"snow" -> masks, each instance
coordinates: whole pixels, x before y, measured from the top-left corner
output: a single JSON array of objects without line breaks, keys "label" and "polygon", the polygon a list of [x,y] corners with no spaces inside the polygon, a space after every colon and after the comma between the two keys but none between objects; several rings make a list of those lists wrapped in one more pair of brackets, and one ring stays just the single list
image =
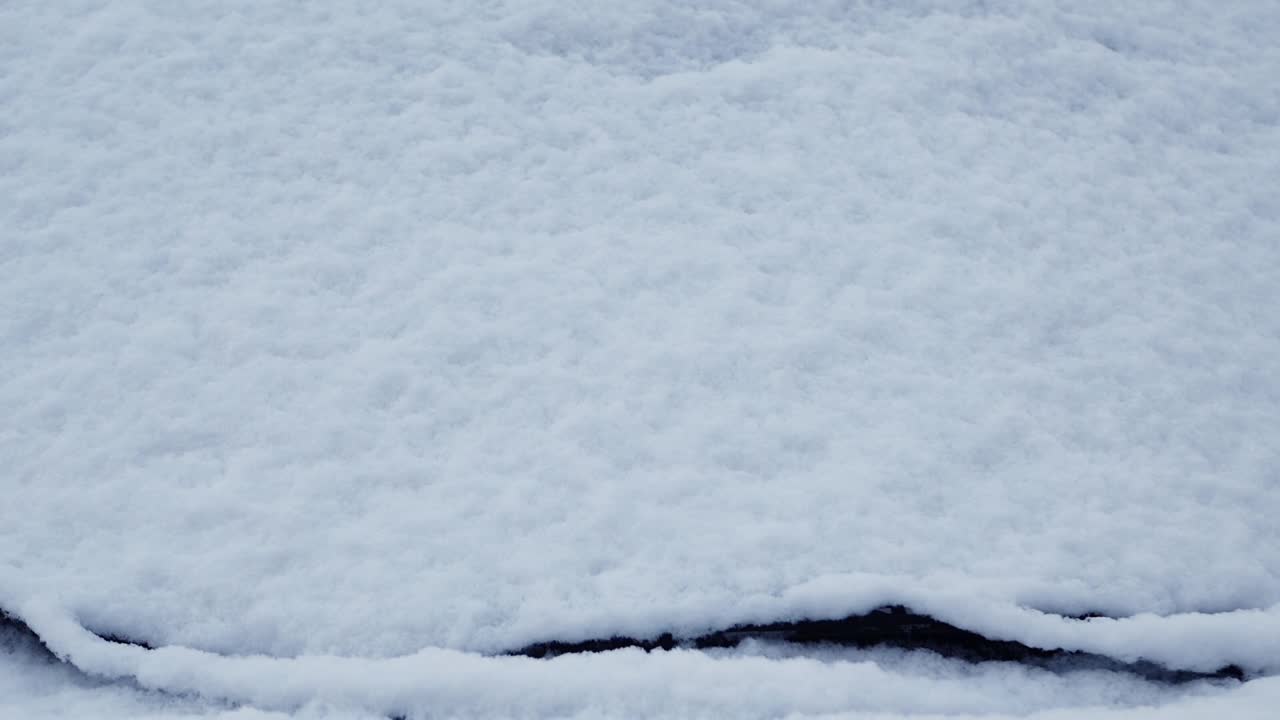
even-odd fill
[{"label": "snow", "polygon": [[64,664],[59,664],[42,655],[35,641],[0,625],[0,717],[28,720],[58,717],[89,718],[144,718],[148,719],[202,717],[245,720],[256,716],[231,714],[229,707],[213,707],[196,701],[130,687],[123,687],[87,677]]},{"label": "snow", "polygon": [[[311,699],[353,692],[355,712],[383,712],[392,698],[494,692],[490,712],[532,687],[547,714],[595,713],[591,703],[665,695],[643,710],[740,714],[749,703],[714,698],[717,685],[770,701],[763,712],[1032,713],[1035,704],[1000,703],[1001,670],[983,680],[891,679],[874,665],[672,653],[532,661],[484,657],[532,642],[671,631],[689,636],[738,623],[839,616],[897,602],[987,636],[1204,671],[1235,663],[1254,676],[1280,673],[1280,202],[1280,6],[1269,2],[698,2],[59,2],[0,3],[0,584],[0,602],[85,673],[250,705],[227,712],[311,712]],[[151,701],[118,688],[70,682],[49,705],[103,699],[125,715]],[[154,654],[102,644],[83,627],[163,646]],[[921,701],[935,681],[978,704]],[[1274,680],[1261,678],[1223,698],[1274,696]],[[862,683],[890,688],[874,705],[854,703]],[[1069,692],[1049,688],[1040,709],[1063,706]]]},{"label": "snow", "polygon": [[[100,669],[106,655],[126,666],[137,687],[120,687],[85,678],[69,668],[12,652],[0,658],[0,666],[22,691],[10,706],[24,717],[37,717],[46,707],[83,705],[99,717],[189,717],[199,715],[241,718],[477,717],[740,717],[744,718],[817,717],[838,711],[844,717],[1070,717],[1085,718],[1200,717],[1266,717],[1280,698],[1280,677],[1248,682],[1201,682],[1171,687],[1118,673],[1078,670],[1059,674],[1009,663],[970,664],[919,651],[828,651],[798,655],[778,646],[757,645],[721,652],[621,650],[592,656],[574,655],[543,661],[520,658],[487,658],[437,648],[396,659],[219,657],[179,647],[152,651],[104,644],[89,665]],[[199,696],[225,699],[214,707],[197,704]],[[148,691],[163,686],[169,695]]]}]

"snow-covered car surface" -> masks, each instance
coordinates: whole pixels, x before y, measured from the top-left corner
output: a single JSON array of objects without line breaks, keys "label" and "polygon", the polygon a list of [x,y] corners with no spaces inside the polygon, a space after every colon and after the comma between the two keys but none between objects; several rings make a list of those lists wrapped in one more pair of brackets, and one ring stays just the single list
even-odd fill
[{"label": "snow-covered car surface", "polygon": [[[1265,717],[1279,705],[1280,541],[1280,4],[1272,2],[482,2],[18,2],[0,3],[0,410],[0,677],[13,716],[94,708],[100,716],[271,716],[959,714],[1052,717]],[[991,640],[1112,660],[1112,670],[965,662],[916,649],[796,648],[751,638],[737,648],[697,649],[682,641],[745,625],[841,618],[898,606]],[[667,634],[678,647],[536,658],[505,655],[538,644]],[[1128,663],[1207,676],[1177,685],[1125,671]]]}]

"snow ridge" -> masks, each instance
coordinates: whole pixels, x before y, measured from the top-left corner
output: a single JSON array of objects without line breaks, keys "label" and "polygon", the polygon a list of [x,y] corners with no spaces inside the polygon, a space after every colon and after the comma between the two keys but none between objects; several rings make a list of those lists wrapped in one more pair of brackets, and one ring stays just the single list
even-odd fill
[{"label": "snow ridge", "polygon": [[[398,658],[224,656],[183,647],[144,648],[105,641],[83,628],[68,614],[30,605],[23,609],[29,625],[55,654],[92,676],[129,681],[143,688],[284,712],[321,706],[407,717],[422,712],[477,712],[532,717],[576,711],[618,712],[621,708],[750,710],[749,716],[768,716],[783,710],[805,714],[844,711],[854,708],[891,708],[896,712],[982,712],[990,682],[1009,682],[1001,663],[985,663],[993,669],[959,677],[930,679],[931,687],[942,699],[911,698],[919,690],[910,679],[885,668],[883,657],[856,662],[770,657],[767,650],[761,654],[717,657],[703,652],[679,649],[646,653],[637,649],[537,660],[521,657],[488,657],[442,649],[428,649]],[[1141,687],[1114,680],[1114,673],[1080,671],[1066,685],[1073,694],[1129,692]],[[1161,702],[1179,702],[1237,686],[1197,681],[1180,693],[1159,690]],[[1248,682],[1252,696],[1275,697],[1280,685],[1275,679]],[[1248,718],[1258,701],[1252,697],[1240,707]],[[717,686],[731,693],[732,698],[708,690]],[[867,687],[880,687],[868,698]]]}]

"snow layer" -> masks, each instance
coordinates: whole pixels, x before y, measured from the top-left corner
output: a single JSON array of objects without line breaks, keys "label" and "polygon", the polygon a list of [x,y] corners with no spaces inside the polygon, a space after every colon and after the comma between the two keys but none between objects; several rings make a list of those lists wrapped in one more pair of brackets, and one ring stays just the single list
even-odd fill
[{"label": "snow layer", "polygon": [[[756,646],[720,653],[619,651],[590,656],[564,656],[548,662],[523,658],[486,658],[445,650],[427,650],[398,659],[223,657],[175,648],[152,651],[105,643],[82,632],[74,660],[100,674],[137,680],[138,687],[110,686],[20,653],[0,654],[0,670],[12,672],[16,681],[0,701],[30,717],[49,707],[88,707],[96,717],[185,717],[204,713],[237,718],[277,717],[275,712],[298,718],[404,717],[805,717],[836,712],[846,717],[1118,717],[1198,717],[1266,718],[1280,699],[1280,680],[1201,682],[1174,688],[1111,672],[1081,671],[1058,674],[1008,663],[971,664],[946,660],[926,652],[818,652],[814,657],[796,656],[776,647]],[[182,695],[158,694],[146,688],[162,688]],[[55,627],[51,634],[66,643]],[[1042,711],[1047,707],[1072,715]]]},{"label": "snow layer", "polygon": [[145,719],[207,717],[229,720],[250,720],[254,715],[234,715],[227,706],[143,690],[137,687],[113,685],[99,679],[91,679],[67,665],[54,662],[41,652],[37,642],[0,624],[0,716],[8,720],[34,720],[54,717],[96,719],[125,718]]},{"label": "snow layer", "polygon": [[[1280,4],[1269,2],[779,2],[481,3],[15,2],[0,7],[0,592],[14,612],[179,647],[163,652],[433,658],[507,666],[452,651],[489,652],[554,638],[703,631],[743,621],[835,616],[897,601],[993,636],[1201,668],[1232,661],[1258,673],[1280,671],[1280,200]],[[1071,622],[1035,611],[1139,614],[1117,621]],[[676,653],[660,663],[712,663]]]}]

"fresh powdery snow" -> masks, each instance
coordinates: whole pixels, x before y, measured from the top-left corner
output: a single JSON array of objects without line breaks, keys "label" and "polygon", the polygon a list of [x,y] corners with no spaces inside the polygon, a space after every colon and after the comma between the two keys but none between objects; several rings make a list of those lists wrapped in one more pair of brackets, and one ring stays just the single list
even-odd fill
[{"label": "fresh powdery snow", "polygon": [[[528,716],[1275,718],[1280,696],[1280,4],[1271,0],[955,0],[314,1],[7,0],[0,10],[0,611],[0,716],[303,718]],[[539,659],[504,655],[535,643],[671,635],[678,641],[741,625],[840,618],[896,605],[995,641],[1091,654],[1092,666],[966,661],[921,649],[794,647],[756,638],[731,649],[622,650]],[[1123,668],[1234,674],[1175,684]]]}]

